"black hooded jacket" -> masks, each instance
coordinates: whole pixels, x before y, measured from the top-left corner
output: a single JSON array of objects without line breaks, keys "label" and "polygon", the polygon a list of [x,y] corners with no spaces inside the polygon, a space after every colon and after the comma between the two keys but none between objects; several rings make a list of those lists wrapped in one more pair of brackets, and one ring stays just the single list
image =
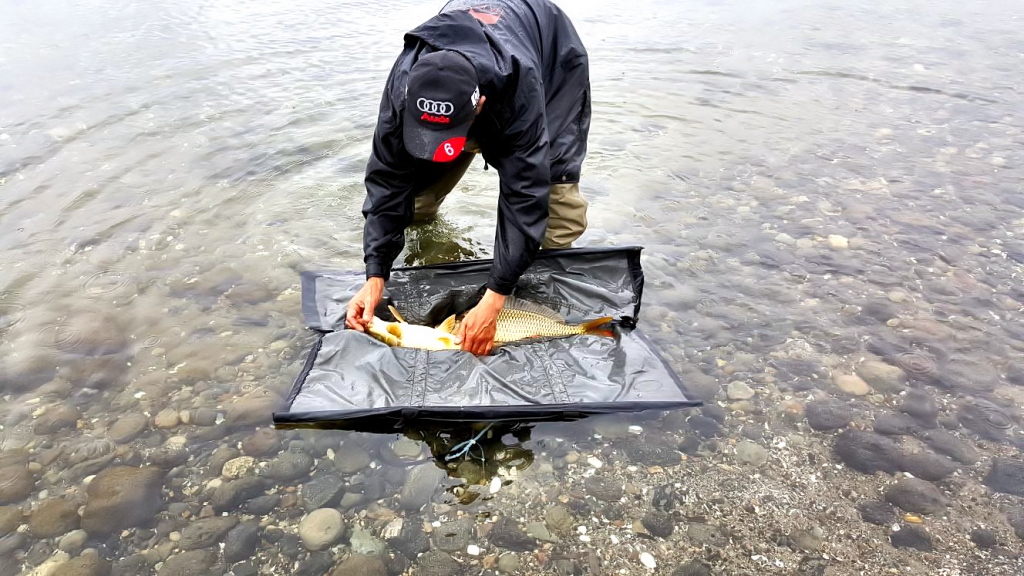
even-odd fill
[{"label": "black hooded jacket", "polygon": [[402,130],[406,81],[411,67],[422,54],[437,50],[453,50],[470,59],[478,75],[481,95],[486,96],[484,108],[471,127],[469,138],[478,143],[485,161],[498,170],[500,181],[494,260],[487,287],[501,294],[509,294],[526,268],[533,262],[547,227],[550,184],[578,182],[587,146],[591,105],[587,52],[569,19],[550,0],[452,0],[437,15],[405,35],[405,44],[388,77],[381,103],[365,178],[367,194],[362,211],[365,218],[364,255],[367,276],[389,278],[392,265],[404,246],[404,233],[414,216],[415,196],[435,181],[447,165],[414,159],[404,148]]}]

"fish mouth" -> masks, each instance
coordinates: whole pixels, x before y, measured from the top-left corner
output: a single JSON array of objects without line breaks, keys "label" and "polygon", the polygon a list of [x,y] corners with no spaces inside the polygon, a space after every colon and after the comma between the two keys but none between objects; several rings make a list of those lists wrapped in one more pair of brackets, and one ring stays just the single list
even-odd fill
[{"label": "fish mouth", "polygon": [[383,321],[376,317],[373,317],[367,326],[367,332],[375,338],[391,346],[400,346],[401,342],[401,327],[396,324]]}]

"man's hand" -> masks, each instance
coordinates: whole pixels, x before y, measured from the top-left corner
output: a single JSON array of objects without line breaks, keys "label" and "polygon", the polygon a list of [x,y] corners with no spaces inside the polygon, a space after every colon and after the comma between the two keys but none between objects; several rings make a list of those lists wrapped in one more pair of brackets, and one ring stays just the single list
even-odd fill
[{"label": "man's hand", "polygon": [[488,289],[481,300],[462,320],[455,342],[462,345],[462,349],[477,355],[484,355],[489,354],[493,346],[496,332],[498,314],[504,306],[505,296],[499,294]]},{"label": "man's hand", "polygon": [[350,301],[347,311],[346,326],[364,333],[368,324],[373,318],[375,309],[383,297],[384,285],[383,278],[371,276]]}]

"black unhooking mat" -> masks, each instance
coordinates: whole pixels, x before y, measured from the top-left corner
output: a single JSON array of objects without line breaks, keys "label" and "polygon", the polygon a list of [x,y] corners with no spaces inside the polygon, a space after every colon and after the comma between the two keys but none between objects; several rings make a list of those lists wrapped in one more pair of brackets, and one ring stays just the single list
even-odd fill
[{"label": "black unhooking mat", "polygon": [[[319,333],[282,411],[273,413],[277,424],[329,424],[334,427],[364,430],[396,430],[419,422],[436,424],[452,422],[570,420],[596,414],[700,406],[686,394],[683,384],[638,327],[644,281],[640,261],[641,247],[583,248],[542,251],[517,284],[513,295],[545,305],[561,314],[569,324],[606,316],[614,317],[616,337],[583,335],[496,347],[491,355],[479,357],[459,350],[431,351],[392,347],[344,326],[348,301],[365,281],[363,272],[302,272],[302,312],[308,327]],[[449,315],[469,309],[482,297],[492,260],[471,261],[394,269],[376,313],[381,319],[394,320],[387,307],[393,304],[409,323],[437,325]]]}]

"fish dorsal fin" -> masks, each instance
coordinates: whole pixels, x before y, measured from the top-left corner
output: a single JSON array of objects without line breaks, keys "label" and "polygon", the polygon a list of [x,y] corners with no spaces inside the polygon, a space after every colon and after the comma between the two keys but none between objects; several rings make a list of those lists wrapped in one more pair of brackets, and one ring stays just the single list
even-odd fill
[{"label": "fish dorsal fin", "polygon": [[388,308],[397,321],[401,323],[407,323],[399,312],[393,305],[389,305]]},{"label": "fish dorsal fin", "polygon": [[513,296],[508,296],[505,301],[504,306],[505,309],[514,310],[535,314],[559,323],[565,323],[565,319],[557,312],[540,304],[517,298]]},{"label": "fish dorsal fin", "polygon": [[456,316],[453,314],[447,318],[440,324],[437,327],[437,329],[450,334],[454,334],[454,332],[456,321]]}]

